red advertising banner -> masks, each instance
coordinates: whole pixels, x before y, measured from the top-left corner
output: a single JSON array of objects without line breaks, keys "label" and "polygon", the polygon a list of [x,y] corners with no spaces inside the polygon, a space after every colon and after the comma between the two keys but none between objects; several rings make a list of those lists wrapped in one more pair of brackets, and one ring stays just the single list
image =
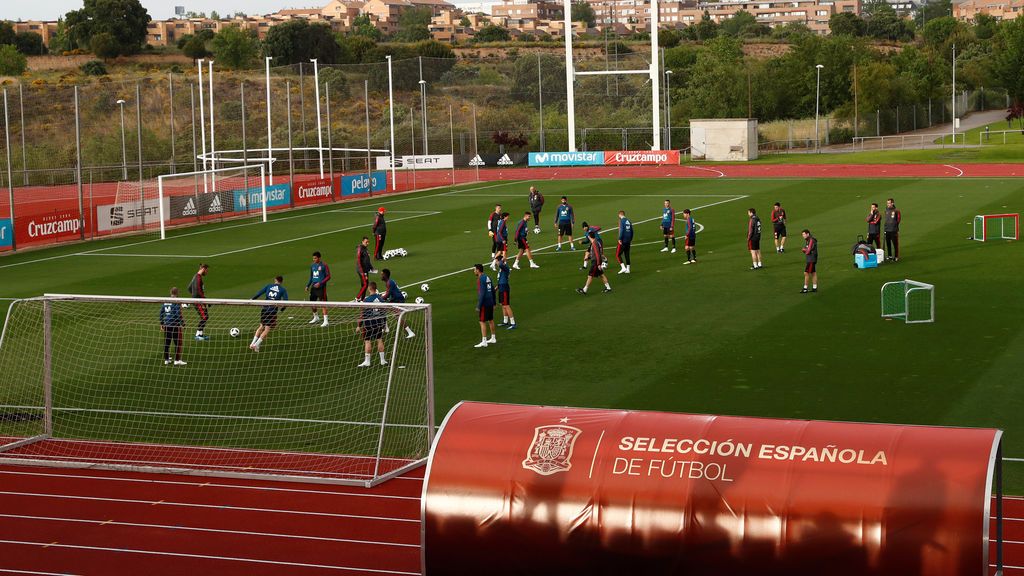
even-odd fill
[{"label": "red advertising banner", "polygon": [[334,187],[331,178],[326,178],[294,182],[294,205],[304,205],[334,201]]},{"label": "red advertising banner", "polygon": [[959,576],[988,574],[990,481],[1001,434],[998,430],[925,427],[490,404],[463,402],[450,411],[439,432],[426,473],[422,499],[424,572],[427,576],[542,574],[633,575],[724,575]]},{"label": "red advertising banner", "polygon": [[52,203],[53,209],[29,214],[23,214],[16,211],[14,226],[15,239],[19,247],[24,247],[59,243],[57,242],[82,239],[82,223],[77,206],[74,201],[58,201]]},{"label": "red advertising banner", "polygon": [[661,151],[657,150],[653,151],[605,151],[605,165],[678,165],[680,162],[680,155],[678,150],[673,150]]}]

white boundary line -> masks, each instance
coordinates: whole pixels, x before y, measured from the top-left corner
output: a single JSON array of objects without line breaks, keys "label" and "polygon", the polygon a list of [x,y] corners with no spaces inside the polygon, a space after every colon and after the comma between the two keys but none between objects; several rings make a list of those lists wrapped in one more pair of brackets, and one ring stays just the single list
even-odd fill
[{"label": "white boundary line", "polygon": [[279,561],[209,555],[121,548],[77,545],[28,541],[0,540],[0,544],[35,546],[43,548],[63,548],[79,550],[90,550],[148,555],[154,555],[191,558],[277,565],[281,566],[326,569],[353,572],[365,572],[383,574],[395,574],[413,576],[420,576],[420,572],[411,572],[340,566],[321,565],[288,561]]},{"label": "white boundary line", "polygon": [[[426,279],[400,286],[403,289],[423,283],[427,283],[473,270],[473,266]],[[741,200],[749,197],[749,195],[735,195],[723,200],[704,205],[691,208],[692,211],[703,209],[730,202]],[[655,221],[660,220],[662,216],[659,216],[632,223],[635,226]],[[557,246],[557,243],[533,249],[531,253],[536,254],[540,252]],[[676,211],[678,215],[682,211]]]},{"label": "white boundary line", "polygon": [[285,514],[305,516],[354,519],[393,522],[420,523],[420,518],[408,519],[400,518],[336,513],[262,508],[225,505],[219,505],[179,502],[115,498],[60,494],[49,494],[9,491],[0,491],[0,495],[73,500],[79,500],[136,504],[168,506],[175,507],[238,511]]},{"label": "white boundary line", "polygon": [[942,166],[953,169],[958,171],[958,174],[954,177],[958,178],[963,176],[964,172],[963,170],[955,166],[946,164]]},{"label": "white boundary line", "polygon": [[0,573],[26,574],[30,575],[47,576],[75,576],[74,573],[61,572],[61,573],[48,572],[24,570],[20,570],[8,569],[0,568]]},{"label": "white boundary line", "polygon": [[126,522],[111,520],[101,520],[9,514],[0,513],[0,518],[35,521],[75,523],[108,526],[117,526],[137,528],[145,528],[226,534],[233,534],[262,537],[286,539],[308,540],[324,542],[342,543],[362,545],[387,546],[410,548],[420,548],[420,544],[414,544],[317,536],[258,532],[242,530],[234,530],[210,528],[187,526]]},{"label": "white boundary line", "polygon": [[726,177],[725,173],[719,170],[712,168],[708,168],[693,166],[686,165],[684,167],[696,170],[706,171],[718,174],[717,178],[724,178]]},{"label": "white boundary line", "polygon": [[9,470],[0,470],[0,474],[10,475],[46,477],[61,479],[82,479],[160,485],[185,486],[201,488],[223,488],[258,491],[308,494],[332,496],[405,500],[420,501],[420,496],[410,496],[390,495],[355,492],[341,492],[306,489],[259,486],[239,484],[226,484],[210,482],[191,482],[167,480],[132,478],[125,478],[114,476],[97,476],[77,474],[65,474],[34,472],[28,472]]}]

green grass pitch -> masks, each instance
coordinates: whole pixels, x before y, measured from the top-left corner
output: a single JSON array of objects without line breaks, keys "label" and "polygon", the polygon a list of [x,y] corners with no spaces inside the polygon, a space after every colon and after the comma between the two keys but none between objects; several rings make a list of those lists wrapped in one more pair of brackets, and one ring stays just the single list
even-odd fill
[{"label": "green grass pitch", "polygon": [[[24,297],[49,292],[163,296],[172,284],[184,288],[199,261],[210,261],[209,296],[246,299],[279,273],[295,299],[303,294],[311,251],[321,250],[332,271],[332,299],[351,299],[357,289],[354,267],[355,246],[370,226],[377,205],[389,207],[388,248],[405,247],[411,255],[385,264],[413,298],[427,280],[434,317],[436,404],[438,417],[462,399],[817,419],[997,427],[1006,430],[1005,455],[1024,458],[1024,400],[1019,379],[1024,363],[1024,306],[1021,299],[1022,244],[1005,241],[983,243],[967,240],[975,214],[1019,212],[1024,204],[1024,180],[994,179],[737,180],[654,179],[487,183],[275,214],[268,224],[223,223],[173,231],[166,242],[135,236],[0,257],[0,297]],[[476,350],[475,283],[469,268],[490,256],[484,221],[498,201],[518,220],[527,206],[526,194],[532,183],[546,195],[542,235],[529,234],[541,269],[512,272],[512,302],[519,329],[498,334],[498,345]],[[612,294],[575,294],[586,274],[578,269],[584,252],[553,251],[553,208],[562,194],[569,196],[578,218],[603,227],[607,255],[613,260],[617,210],[624,209],[636,225],[631,276],[611,274]],[[903,213],[901,262],[863,271],[852,266],[851,245],[862,232],[869,202],[883,203],[892,196]],[[907,278],[936,285],[936,323],[915,325],[880,319],[879,290],[883,282]],[[658,224],[662,201],[668,197],[678,211],[689,206],[704,230],[698,235],[699,266],[685,266],[681,239],[677,255],[662,254]],[[799,231],[806,227],[820,240],[819,293],[801,295],[803,261]],[[765,222],[763,270],[751,271],[745,244],[746,208],[755,206]],[[787,253],[774,253],[768,213],[776,200],[789,212]],[[1024,463],[1008,463],[1007,485],[1010,492],[1024,492]]]}]

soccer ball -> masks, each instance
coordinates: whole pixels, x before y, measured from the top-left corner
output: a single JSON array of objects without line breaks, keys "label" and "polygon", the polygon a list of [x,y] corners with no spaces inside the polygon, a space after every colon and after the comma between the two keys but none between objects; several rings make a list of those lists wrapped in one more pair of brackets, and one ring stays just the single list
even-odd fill
[{"label": "soccer ball", "polygon": [[391,258],[391,254],[390,253],[386,253],[383,255],[383,259],[385,260],[389,260]]},{"label": "soccer ball", "polygon": [[428,283],[424,283],[422,284],[421,284],[420,288],[422,292],[428,292],[430,288]]},{"label": "soccer ball", "polygon": [[423,304],[424,302],[424,298],[420,297],[418,297],[415,299],[415,303],[419,304]]},{"label": "soccer ball", "polygon": [[229,330],[229,333],[231,337],[236,338],[240,336],[240,331],[238,328],[234,327]]},{"label": "soccer ball", "polygon": [[535,226],[533,229],[533,233],[535,234],[539,234],[541,233],[541,229],[539,226]]},{"label": "soccer ball", "polygon": [[403,298],[407,298],[408,296],[407,292],[406,291],[402,291],[402,294]]}]

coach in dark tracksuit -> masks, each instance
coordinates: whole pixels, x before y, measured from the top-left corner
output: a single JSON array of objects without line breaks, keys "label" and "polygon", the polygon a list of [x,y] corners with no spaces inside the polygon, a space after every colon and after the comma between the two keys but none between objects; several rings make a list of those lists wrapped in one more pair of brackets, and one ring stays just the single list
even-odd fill
[{"label": "coach in dark tracksuit", "polygon": [[887,206],[885,212],[884,226],[886,250],[886,256],[888,260],[899,261],[899,230],[902,218],[900,210],[895,207],[894,200],[891,198],[887,200]]},{"label": "coach in dark tracksuit", "polygon": [[[184,322],[181,303],[169,302],[162,305],[159,317],[160,325],[164,338],[163,350],[164,364],[186,365],[182,359],[183,337]],[[172,288],[169,295],[173,298],[177,298],[179,293],[177,288]],[[170,354],[172,345],[174,346],[174,355]]]},{"label": "coach in dark tracksuit", "polygon": [[379,260],[383,258],[383,252],[386,235],[386,223],[384,215],[386,211],[385,207],[380,207],[376,216],[375,219],[372,230],[375,240],[375,246],[374,259]]},{"label": "coach in dark tracksuit", "polygon": [[867,243],[877,248],[881,248],[881,222],[882,218],[876,203],[871,203],[869,214],[866,219],[867,225]]},{"label": "coach in dark tracksuit", "polygon": [[540,228],[540,216],[545,200],[543,194],[535,187],[531,185],[528,197],[530,208],[536,227]]},{"label": "coach in dark tracksuit", "polygon": [[368,276],[372,269],[368,248],[369,240],[365,235],[357,248],[355,266],[355,270],[360,282],[360,288],[356,297],[360,302],[366,295],[369,283]]}]

